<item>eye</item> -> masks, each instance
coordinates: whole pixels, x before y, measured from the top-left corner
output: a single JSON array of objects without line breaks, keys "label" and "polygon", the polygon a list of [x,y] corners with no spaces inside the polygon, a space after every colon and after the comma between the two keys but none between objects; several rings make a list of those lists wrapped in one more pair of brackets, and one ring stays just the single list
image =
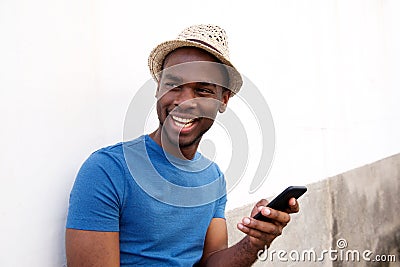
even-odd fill
[{"label": "eye", "polygon": [[175,82],[166,82],[164,83],[163,84],[163,89],[169,92],[172,92],[179,91],[181,88],[179,84]]},{"label": "eye", "polygon": [[169,88],[177,87],[178,85],[176,83],[172,82],[168,82],[164,83],[165,88],[166,87]]},{"label": "eye", "polygon": [[201,94],[214,94],[214,91],[210,89],[206,88],[197,88],[196,91]]}]

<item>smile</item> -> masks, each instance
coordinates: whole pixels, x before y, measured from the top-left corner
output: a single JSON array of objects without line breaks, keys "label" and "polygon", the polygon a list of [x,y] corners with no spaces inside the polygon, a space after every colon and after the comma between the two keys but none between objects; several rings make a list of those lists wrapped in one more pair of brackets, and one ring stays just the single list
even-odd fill
[{"label": "smile", "polygon": [[190,119],[188,118],[184,118],[176,116],[171,116],[173,120],[175,125],[181,128],[187,128],[191,126],[195,120],[195,118]]}]

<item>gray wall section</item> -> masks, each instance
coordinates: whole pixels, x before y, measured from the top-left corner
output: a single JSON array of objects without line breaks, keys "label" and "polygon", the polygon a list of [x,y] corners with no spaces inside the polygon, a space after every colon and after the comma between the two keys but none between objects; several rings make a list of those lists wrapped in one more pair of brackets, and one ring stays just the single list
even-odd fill
[{"label": "gray wall section", "polygon": [[[400,195],[400,154],[398,154],[307,186],[309,191],[299,200],[301,210],[300,213],[292,215],[291,221],[281,236],[276,239],[268,250],[269,254],[276,250],[271,263],[271,255],[264,261],[259,261],[253,266],[389,266],[400,266]],[[230,245],[243,238],[243,234],[237,230],[236,225],[242,217],[247,216],[252,208],[252,204],[227,212],[227,219]],[[292,261],[291,258],[297,258],[296,251],[302,254],[305,249],[312,254],[315,250],[317,262],[312,255],[312,261]],[[396,262],[380,262],[374,261],[376,254],[387,258],[394,254]],[[328,251],[324,256],[324,261],[319,261],[322,252],[329,249],[338,251],[331,254],[334,259],[336,254],[339,259],[331,260]],[[279,260],[277,254],[280,249],[288,252],[283,258],[288,259],[287,263]],[[348,244],[345,248],[339,249],[337,241],[344,238]],[[363,260],[362,255],[367,249],[373,253],[364,255],[372,261]],[[357,261],[357,255],[360,255],[360,261]],[[343,241],[339,246],[344,245]]]}]

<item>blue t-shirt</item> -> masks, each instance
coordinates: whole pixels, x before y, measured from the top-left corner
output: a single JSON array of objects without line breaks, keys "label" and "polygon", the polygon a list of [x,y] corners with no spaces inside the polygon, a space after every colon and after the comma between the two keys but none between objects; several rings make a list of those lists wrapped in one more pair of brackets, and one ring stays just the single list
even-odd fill
[{"label": "blue t-shirt", "polygon": [[147,135],[131,141],[100,149],[92,154],[82,166],[78,174],[71,193],[66,227],[74,229],[113,232],[119,232],[120,242],[120,256],[121,266],[134,266],[138,265],[153,266],[190,266],[199,261],[202,255],[206,231],[212,218],[224,218],[224,213],[226,201],[225,180],[217,165],[204,157],[197,152],[193,160],[182,160],[165,153],[162,148]]}]

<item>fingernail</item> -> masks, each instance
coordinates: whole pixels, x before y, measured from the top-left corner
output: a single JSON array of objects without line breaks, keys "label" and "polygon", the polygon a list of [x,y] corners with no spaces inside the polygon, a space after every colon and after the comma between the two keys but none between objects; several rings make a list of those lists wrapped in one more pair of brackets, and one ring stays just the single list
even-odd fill
[{"label": "fingernail", "polygon": [[245,227],[240,223],[239,222],[238,227],[239,229],[243,229]]},{"label": "fingernail", "polygon": [[291,199],[290,200],[289,205],[294,206],[296,204],[296,200],[293,198]]},{"label": "fingernail", "polygon": [[246,217],[246,218],[243,219],[243,223],[246,225],[250,224],[250,219]]},{"label": "fingernail", "polygon": [[266,216],[270,215],[271,212],[269,208],[265,208],[264,211],[264,215],[268,215]]},{"label": "fingernail", "polygon": [[259,211],[260,211],[265,207],[263,206],[258,206],[257,209]]}]

